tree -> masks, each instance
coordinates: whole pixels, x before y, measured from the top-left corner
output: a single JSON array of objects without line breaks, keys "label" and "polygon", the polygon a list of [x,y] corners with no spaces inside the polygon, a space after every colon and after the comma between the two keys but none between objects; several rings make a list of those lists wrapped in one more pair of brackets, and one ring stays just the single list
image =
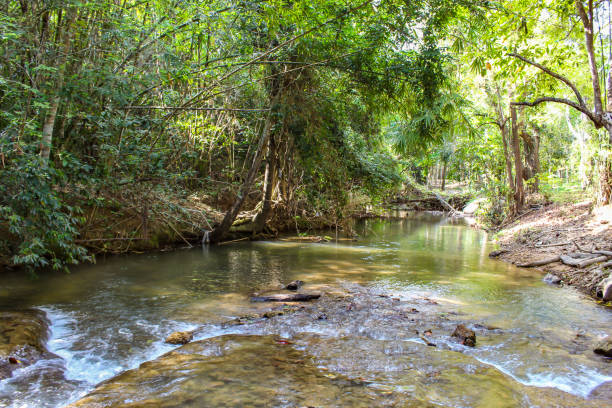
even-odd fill
[{"label": "tree", "polygon": [[[513,52],[509,55],[537,68],[551,77],[562,82],[572,90],[576,101],[561,97],[547,96],[538,97],[532,101],[515,101],[511,103],[515,106],[528,106],[533,107],[546,102],[565,104],[582,113],[592,122],[597,129],[604,128],[608,133],[608,144],[612,144],[612,67],[608,67],[607,85],[608,89],[605,109],[602,99],[599,72],[602,67],[598,66],[594,42],[596,37],[594,29],[594,20],[597,12],[596,8],[603,3],[595,4],[593,0],[575,0],[575,8],[580,21],[584,39],[583,45],[588,57],[590,71],[592,98],[592,106],[588,106],[577,85],[566,77],[520,54]],[[603,157],[600,172],[600,189],[599,200],[600,204],[606,204],[610,202],[612,191],[612,161],[607,157]]]}]

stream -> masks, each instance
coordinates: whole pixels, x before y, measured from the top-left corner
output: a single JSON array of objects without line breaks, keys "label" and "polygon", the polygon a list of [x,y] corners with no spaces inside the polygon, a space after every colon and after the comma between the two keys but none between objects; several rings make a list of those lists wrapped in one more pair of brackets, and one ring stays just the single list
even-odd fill
[{"label": "stream", "polygon": [[[74,267],[69,274],[48,272],[33,280],[22,274],[4,273],[0,290],[0,309],[34,308],[43,309],[51,323],[47,349],[58,356],[16,371],[13,377],[0,382],[0,407],[64,407],[93,391],[97,384],[178,348],[163,341],[170,332],[197,329],[195,342],[184,347],[185,368],[167,373],[164,381],[153,382],[153,376],[162,371],[163,358],[105,383],[99,394],[112,401],[114,391],[140,399],[145,392],[155,406],[407,406],[458,407],[604,406],[588,396],[599,386],[612,380],[612,362],[591,352],[593,344],[612,332],[612,313],[573,289],[546,285],[539,271],[521,269],[486,256],[493,248],[486,233],[466,226],[463,221],[415,212],[394,220],[366,220],[356,224],[357,241],[309,243],[278,241],[241,242],[223,246],[177,250],[173,252],[99,258],[97,264]],[[319,290],[325,294],[309,310],[249,324],[229,325],[223,323],[253,312],[268,310],[275,305],[249,303],[252,292],[278,287],[297,278],[306,282],[304,290]],[[477,347],[471,348],[453,342],[449,335],[458,322],[476,330]],[[428,329],[435,347],[427,346],[419,334]],[[326,294],[334,292],[343,293],[337,300]],[[143,390],[143,378],[151,379]]]}]

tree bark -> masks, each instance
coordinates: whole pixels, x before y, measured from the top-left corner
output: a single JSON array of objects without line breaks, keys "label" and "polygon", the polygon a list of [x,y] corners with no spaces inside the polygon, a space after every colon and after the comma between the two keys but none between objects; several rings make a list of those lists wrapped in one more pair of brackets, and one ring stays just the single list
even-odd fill
[{"label": "tree bark", "polygon": [[253,219],[253,233],[261,232],[263,230],[272,210],[272,204],[273,192],[275,188],[277,167],[276,163],[277,159],[277,145],[274,136],[270,136],[269,142],[265,172],[264,181],[262,203],[261,209]]},{"label": "tree bark", "polygon": [[512,144],[515,166],[515,184],[516,188],[514,194],[514,213],[518,214],[524,206],[524,197],[523,176],[522,178],[523,170],[520,147],[520,143],[518,133],[518,127],[516,110],[515,106],[511,105],[511,118],[512,140]]},{"label": "tree bark", "polygon": [[514,195],[515,189],[513,173],[512,168],[513,168],[511,154],[508,147],[509,141],[508,127],[506,123],[499,127],[501,127],[503,146],[505,159],[508,184],[509,189],[512,195]]},{"label": "tree bark", "polygon": [[447,163],[445,160],[443,163],[441,178],[442,177],[441,191],[444,191],[445,189],[445,183],[447,167]]},{"label": "tree bark", "polygon": [[594,46],[593,19],[593,0],[588,0],[587,10],[586,11],[581,0],[575,0],[576,8],[582,22],[584,28],[585,44],[588,56],[592,82],[594,110],[596,114],[601,115],[603,112],[598,70]]},{"label": "tree bark", "polygon": [[43,123],[42,136],[41,157],[46,167],[48,163],[53,140],[53,132],[59,106],[61,102],[61,95],[64,84],[67,61],[67,57],[70,51],[73,33],[71,29],[72,24],[76,18],[77,13],[76,8],[72,7],[68,10],[66,20],[61,37],[62,46],[60,50],[57,67],[57,78],[54,88],[55,94],[52,96],[50,106]]},{"label": "tree bark", "polygon": [[[239,212],[246,197],[249,193],[251,189],[262,162],[270,135],[273,119],[273,109],[268,113],[257,147],[255,151],[252,164],[240,189],[236,200],[230,209],[226,213],[221,223],[209,235],[209,242],[214,244],[220,242],[227,234],[235,219]],[[277,96],[273,100],[273,106],[276,104]]]}]

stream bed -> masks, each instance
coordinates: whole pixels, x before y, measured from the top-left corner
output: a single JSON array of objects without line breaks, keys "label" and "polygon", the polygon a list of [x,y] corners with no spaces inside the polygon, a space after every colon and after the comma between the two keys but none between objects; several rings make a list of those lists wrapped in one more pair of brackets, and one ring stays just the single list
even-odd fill
[{"label": "stream bed", "polygon": [[[612,362],[591,352],[595,342],[612,333],[612,313],[575,290],[543,284],[541,273],[487,258],[492,248],[485,233],[456,220],[425,214],[408,214],[397,220],[366,220],[356,225],[357,241],[310,243],[278,241],[243,242],[225,246],[179,250],[174,252],[113,257],[73,269],[70,274],[44,274],[34,281],[20,274],[5,274],[0,289],[0,310],[35,308],[43,310],[51,323],[47,349],[56,355],[14,372],[13,377],[0,382],[0,407],[62,407],[76,402],[75,406],[283,406],[580,407],[600,407],[612,403]],[[323,292],[322,299],[270,319],[247,319],[239,324],[227,324],[235,319],[284,306],[248,302],[251,293],[277,287],[296,279],[307,282],[303,290]],[[466,347],[449,337],[457,323],[476,331],[476,347]],[[197,329],[194,343],[178,348],[163,341],[173,331]]]}]

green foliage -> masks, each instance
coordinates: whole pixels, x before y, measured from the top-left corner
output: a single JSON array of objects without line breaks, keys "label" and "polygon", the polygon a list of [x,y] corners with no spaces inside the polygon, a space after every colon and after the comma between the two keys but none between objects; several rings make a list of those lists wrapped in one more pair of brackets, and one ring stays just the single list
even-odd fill
[{"label": "green foliage", "polygon": [[[60,191],[66,180],[65,172],[45,167],[38,156],[26,151],[17,154],[3,156],[11,165],[0,168],[0,224],[11,239],[3,238],[5,250],[12,254],[11,263],[25,266],[30,270],[50,266],[54,269],[67,269],[68,265],[92,259],[86,252],[84,248],[75,243],[74,237],[77,233],[77,224],[82,221],[79,208],[67,205]],[[15,145],[0,139],[2,152],[14,151]],[[76,164],[65,159],[66,169]]]}]

